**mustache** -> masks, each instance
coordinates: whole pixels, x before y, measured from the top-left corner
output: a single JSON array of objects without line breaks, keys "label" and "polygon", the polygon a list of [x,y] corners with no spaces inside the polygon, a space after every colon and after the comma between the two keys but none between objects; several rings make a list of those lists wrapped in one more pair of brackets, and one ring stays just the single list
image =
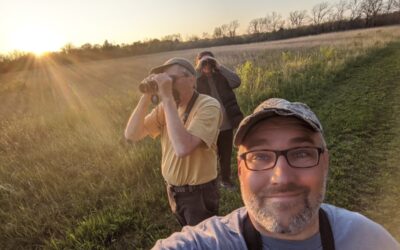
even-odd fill
[{"label": "mustache", "polygon": [[296,192],[309,193],[310,191],[311,190],[307,187],[295,184],[296,183],[287,183],[289,184],[273,186],[269,187],[268,188],[263,190],[262,195],[269,196],[282,193],[291,192]]}]

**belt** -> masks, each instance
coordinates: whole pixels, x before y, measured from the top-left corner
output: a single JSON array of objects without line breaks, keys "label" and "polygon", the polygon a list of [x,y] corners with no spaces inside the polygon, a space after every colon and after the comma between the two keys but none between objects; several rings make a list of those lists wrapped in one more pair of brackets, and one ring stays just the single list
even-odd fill
[{"label": "belt", "polygon": [[203,184],[195,185],[190,185],[176,186],[169,184],[167,184],[167,187],[172,191],[176,193],[194,192],[200,190],[205,189],[211,187],[215,187],[217,182],[217,179],[215,179],[211,181]]}]

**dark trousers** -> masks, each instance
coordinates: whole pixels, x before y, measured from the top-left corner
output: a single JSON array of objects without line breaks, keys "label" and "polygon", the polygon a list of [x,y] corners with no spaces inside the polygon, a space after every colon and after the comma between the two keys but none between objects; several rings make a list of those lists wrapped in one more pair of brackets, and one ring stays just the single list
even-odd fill
[{"label": "dark trousers", "polygon": [[229,129],[229,130],[220,131],[217,142],[219,160],[221,181],[224,182],[230,182],[231,180],[231,160],[233,141],[233,129]]},{"label": "dark trousers", "polygon": [[170,185],[167,185],[168,198],[171,209],[181,226],[190,225],[195,225],[207,218],[211,217],[218,214],[219,202],[219,192],[217,182],[218,181],[214,180],[205,184],[194,186],[187,186],[174,187]]}]

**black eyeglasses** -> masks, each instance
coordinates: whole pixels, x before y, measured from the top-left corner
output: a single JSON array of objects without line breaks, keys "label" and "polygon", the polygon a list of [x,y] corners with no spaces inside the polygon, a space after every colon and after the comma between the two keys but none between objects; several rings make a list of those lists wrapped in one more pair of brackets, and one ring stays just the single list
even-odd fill
[{"label": "black eyeglasses", "polygon": [[324,151],[324,148],[314,147],[298,147],[281,151],[273,150],[255,150],[246,152],[238,156],[245,161],[246,168],[252,171],[259,171],[266,170],[274,168],[280,155],[284,155],[290,167],[297,168],[309,168],[317,166],[319,164],[320,156]]}]

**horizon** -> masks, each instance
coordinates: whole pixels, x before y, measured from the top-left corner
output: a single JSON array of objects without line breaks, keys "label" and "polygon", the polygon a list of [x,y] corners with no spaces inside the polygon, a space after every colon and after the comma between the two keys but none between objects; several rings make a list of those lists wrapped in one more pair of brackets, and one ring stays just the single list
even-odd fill
[{"label": "horizon", "polygon": [[[304,0],[300,1],[286,0],[277,2],[273,1],[263,1],[251,0],[246,2],[221,0],[216,3],[209,0],[198,3],[186,2],[179,0],[172,0],[167,3],[162,1],[144,2],[135,2],[127,0],[119,0],[112,2],[104,0],[99,1],[89,0],[82,3],[77,0],[65,1],[40,0],[33,2],[21,0],[2,2],[2,9],[8,10],[0,18],[0,54],[8,54],[16,51],[33,53],[39,55],[48,52],[58,52],[67,44],[79,47],[86,43],[95,44],[103,44],[105,40],[113,44],[131,44],[135,42],[153,39],[160,39],[171,34],[180,34],[184,41],[193,36],[202,37],[205,32],[211,37],[215,28],[236,20],[240,23],[237,31],[238,35],[245,34],[250,21],[256,18],[264,17],[274,11],[279,14],[285,20],[291,11],[300,10],[305,10],[309,13],[312,7],[325,1],[317,0]],[[339,1],[329,1],[330,5]]]}]

